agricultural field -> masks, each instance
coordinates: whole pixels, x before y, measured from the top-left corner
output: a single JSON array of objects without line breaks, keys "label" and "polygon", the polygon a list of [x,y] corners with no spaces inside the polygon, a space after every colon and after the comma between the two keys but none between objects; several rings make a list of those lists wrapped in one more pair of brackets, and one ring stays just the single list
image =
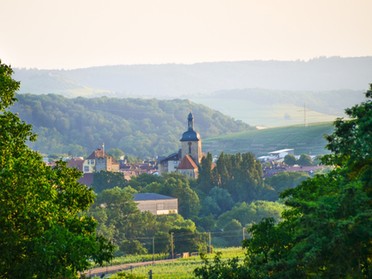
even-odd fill
[{"label": "agricultural field", "polygon": [[[190,256],[192,257],[175,259],[174,261],[158,262],[156,260],[154,265],[152,262],[146,262],[145,265],[128,268],[127,270],[115,273],[108,274],[103,278],[113,278],[111,279],[126,278],[124,277],[120,277],[120,273],[124,272],[128,274],[132,274],[137,276],[141,276],[144,278],[148,278],[151,269],[152,274],[152,278],[156,279],[179,278],[194,278],[193,272],[195,268],[199,267],[203,264],[200,256]],[[221,260],[225,260],[237,257],[242,260],[244,257],[244,250],[240,247],[230,247],[232,248],[215,249],[214,253],[208,254],[208,258],[213,259],[216,252],[221,252],[222,254]],[[113,263],[117,264],[122,263],[128,263],[128,260],[124,259],[124,257],[120,257],[120,259],[114,259]],[[144,258],[148,257],[139,256],[137,259]],[[137,258],[130,257],[128,259],[134,260]],[[91,277],[94,278],[100,278],[101,274],[99,274],[98,277]]]},{"label": "agricultural field", "polygon": [[225,136],[213,137],[203,140],[203,147],[206,152],[211,152],[214,154],[218,154],[222,152],[229,154],[251,152],[258,156],[268,155],[266,153],[276,150],[288,148],[293,148],[296,155],[306,154],[315,155],[321,155],[329,152],[325,149],[326,141],[324,135],[333,133],[333,126],[331,122],[326,122],[324,123],[313,123],[306,126],[302,125],[296,125],[284,127],[263,129],[261,130],[253,130],[227,135]]}]

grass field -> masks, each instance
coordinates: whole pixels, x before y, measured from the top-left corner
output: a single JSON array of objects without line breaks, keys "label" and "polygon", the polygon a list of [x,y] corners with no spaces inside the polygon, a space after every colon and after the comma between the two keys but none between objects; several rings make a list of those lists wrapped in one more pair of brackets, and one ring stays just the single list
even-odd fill
[{"label": "grass field", "polygon": [[297,125],[291,126],[248,131],[229,135],[210,138],[203,140],[203,148],[205,152],[210,152],[214,155],[219,155],[222,151],[225,153],[239,153],[251,152],[258,156],[268,155],[266,153],[276,150],[287,148],[293,148],[296,155],[306,154],[317,155],[328,153],[325,147],[327,142],[324,138],[324,134],[331,134],[333,131],[333,127],[332,122],[326,122],[324,123],[313,123],[306,126],[302,125]]}]

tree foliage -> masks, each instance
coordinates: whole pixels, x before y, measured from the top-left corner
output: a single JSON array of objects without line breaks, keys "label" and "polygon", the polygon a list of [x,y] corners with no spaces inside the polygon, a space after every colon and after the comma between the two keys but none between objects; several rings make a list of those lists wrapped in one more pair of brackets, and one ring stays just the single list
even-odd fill
[{"label": "tree foliage", "polygon": [[202,161],[200,169],[200,176],[198,180],[197,188],[206,194],[214,187],[225,189],[231,196],[234,202],[251,201],[261,199],[269,189],[265,188],[262,177],[263,176],[262,171],[261,164],[257,161],[252,153],[245,153],[229,154],[221,153],[217,160],[215,167],[213,167],[211,155],[210,154]]},{"label": "tree foliage", "polygon": [[53,168],[45,165],[40,155],[27,147],[26,142],[35,140],[36,136],[31,131],[32,127],[21,120],[17,115],[7,110],[15,102],[14,93],[20,84],[12,79],[12,69],[0,62],[0,203],[0,278],[71,278],[76,276],[78,271],[82,271],[88,267],[90,259],[100,264],[112,257],[112,246],[103,238],[97,236],[95,231],[96,223],[93,219],[87,216],[86,211],[94,199],[94,192],[78,182],[80,174],[77,170],[67,168],[65,163],[60,162]]},{"label": "tree foliage", "polygon": [[177,198],[178,200],[179,213],[185,218],[190,218],[195,216],[199,213],[200,207],[200,202],[199,197],[195,190],[191,188],[190,181],[188,178],[178,173],[170,173],[163,176],[158,176],[143,174],[139,176],[132,179],[128,184],[140,192],[148,192],[157,193]]},{"label": "tree foliage", "polygon": [[123,173],[117,172],[103,171],[99,171],[101,172],[97,172],[93,173],[93,182],[91,186],[96,193],[99,193],[106,189],[108,189],[113,188],[117,186],[119,187],[123,187],[127,185],[127,183],[124,177]]},{"label": "tree foliage", "polygon": [[305,154],[301,154],[299,159],[297,160],[297,164],[301,166],[309,166],[313,165],[313,162],[311,157],[310,156],[310,155]]},{"label": "tree foliage", "polygon": [[266,184],[271,186],[274,190],[278,198],[280,193],[287,189],[293,188],[297,186],[303,181],[309,178],[310,177],[308,173],[302,172],[280,172],[270,177],[266,178],[265,181]]},{"label": "tree foliage", "polygon": [[234,219],[238,220],[244,227],[253,224],[260,222],[262,219],[271,217],[278,222],[282,213],[284,210],[284,205],[277,202],[265,201],[255,201],[248,204],[244,202],[236,204],[231,210],[224,213],[218,217],[217,223],[218,227],[223,227],[229,220]]},{"label": "tree foliage", "polygon": [[173,232],[176,236],[174,243],[176,252],[184,252],[193,249],[192,251],[198,251],[200,244],[201,235],[196,230],[195,224],[190,220],[186,220],[179,214],[155,216],[149,212],[140,212],[136,204],[133,199],[133,195],[137,192],[132,187],[128,186],[123,188],[116,187],[104,190],[98,194],[97,199],[90,211],[91,215],[98,221],[98,233],[105,236],[110,239],[117,248],[117,255],[130,254],[142,254],[152,250],[152,243],[153,237],[155,244],[155,252],[160,253],[170,253],[171,240],[170,233]]},{"label": "tree foliage", "polygon": [[197,278],[208,279],[232,279],[247,278],[245,271],[239,263],[238,257],[224,261],[221,258],[221,252],[217,252],[212,262],[207,258],[205,254],[202,254],[201,257],[203,262],[203,266],[199,267],[194,270],[194,274]]},{"label": "tree foliage", "polygon": [[[323,158],[323,162],[335,166],[331,172],[305,180],[297,187],[284,191],[281,196],[288,208],[282,215],[282,222],[277,224],[273,219],[265,219],[252,227],[249,231],[252,237],[244,242],[244,246],[247,250],[245,264],[234,267],[234,272],[245,271],[244,278],[371,278],[372,274],[371,267],[372,247],[371,243],[372,235],[371,183],[372,179],[372,143],[371,139],[372,123],[372,84],[370,90],[365,94],[368,100],[345,111],[350,119],[337,119],[335,123],[335,132],[327,137],[328,143],[327,147],[332,153]],[[209,272],[216,269],[208,262],[202,269]]]},{"label": "tree foliage", "polygon": [[284,163],[290,166],[291,166],[295,165],[297,161],[294,155],[292,154],[287,154],[284,158]]}]

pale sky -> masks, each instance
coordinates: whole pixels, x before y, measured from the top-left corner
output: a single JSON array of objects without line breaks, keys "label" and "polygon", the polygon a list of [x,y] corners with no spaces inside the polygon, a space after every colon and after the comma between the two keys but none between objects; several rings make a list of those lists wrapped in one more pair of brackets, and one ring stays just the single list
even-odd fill
[{"label": "pale sky", "polygon": [[136,64],[190,63],[218,61],[263,60],[306,60],[322,56],[372,56],[372,0],[130,0],[0,0],[0,58],[2,62],[17,67],[49,69],[68,69],[103,65]]}]

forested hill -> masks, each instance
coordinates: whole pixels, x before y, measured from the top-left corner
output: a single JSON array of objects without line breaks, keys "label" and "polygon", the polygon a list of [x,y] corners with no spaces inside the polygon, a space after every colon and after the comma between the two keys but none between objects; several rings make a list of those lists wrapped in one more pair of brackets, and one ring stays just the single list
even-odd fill
[{"label": "forested hill", "polygon": [[191,110],[194,116],[194,128],[200,133],[203,138],[252,129],[249,125],[226,116],[219,112],[186,100],[124,99],[103,97],[99,98],[86,98],[80,97],[71,99],[52,94],[44,95],[21,94],[17,96],[18,102],[12,107],[12,111],[17,112],[24,121],[33,125],[34,132],[38,134],[38,141],[30,144],[32,148],[48,154],[57,153],[66,153],[76,156],[86,155],[104,143],[106,148],[121,148],[126,154],[142,158],[168,155],[179,150],[180,144],[179,140],[182,134],[187,128],[187,117]]}]

